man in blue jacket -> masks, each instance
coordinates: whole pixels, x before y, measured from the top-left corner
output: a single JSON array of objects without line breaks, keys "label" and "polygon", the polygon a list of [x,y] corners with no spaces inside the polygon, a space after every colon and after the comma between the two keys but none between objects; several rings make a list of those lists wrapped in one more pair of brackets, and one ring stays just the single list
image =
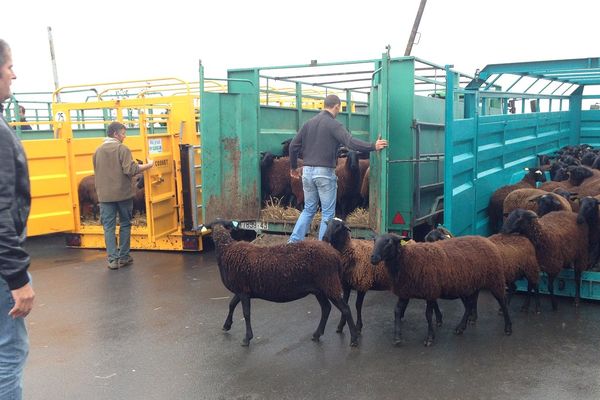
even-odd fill
[{"label": "man in blue jacket", "polygon": [[334,217],[336,205],[337,181],[335,170],[337,159],[337,150],[341,144],[352,150],[367,152],[375,150],[379,151],[389,145],[386,140],[379,139],[374,143],[369,143],[352,137],[340,122],[335,119],[340,111],[341,101],[337,95],[327,95],[324,101],[324,110],[304,124],[290,144],[290,174],[292,178],[299,179],[301,173],[297,167],[298,154],[303,154],[303,161],[302,180],[305,204],[288,242],[291,243],[303,240],[310,227],[320,201],[322,214],[318,240],[322,239],[327,228],[326,223]]},{"label": "man in blue jacket", "polygon": [[[4,118],[0,113],[0,399],[22,400],[22,379],[24,367],[29,348],[27,333],[24,319],[32,309],[35,296],[27,270],[30,263],[30,257],[23,247],[26,233],[25,228],[31,205],[30,186],[27,161],[22,145],[14,132],[8,125]],[[10,48],[4,40],[0,39],[0,104],[11,96],[11,83],[16,77],[12,69],[12,56]]]}]

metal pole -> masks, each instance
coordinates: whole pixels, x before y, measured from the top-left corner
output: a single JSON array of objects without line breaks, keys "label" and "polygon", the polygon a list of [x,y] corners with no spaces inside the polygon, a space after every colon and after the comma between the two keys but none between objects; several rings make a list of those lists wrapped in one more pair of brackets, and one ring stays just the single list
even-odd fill
[{"label": "metal pole", "polygon": [[[48,32],[48,37],[49,41],[51,58],[53,70],[53,74],[55,90],[57,90],[59,87],[58,75],[56,63],[56,59],[54,50],[52,34],[52,29],[49,25],[47,28]],[[56,98],[59,103],[60,101],[60,94],[57,93]]]},{"label": "metal pole", "polygon": [[404,56],[410,56],[415,39],[418,29],[422,15],[424,11],[425,5],[427,0],[421,0],[419,8],[414,22],[410,37],[409,38],[405,52]]}]

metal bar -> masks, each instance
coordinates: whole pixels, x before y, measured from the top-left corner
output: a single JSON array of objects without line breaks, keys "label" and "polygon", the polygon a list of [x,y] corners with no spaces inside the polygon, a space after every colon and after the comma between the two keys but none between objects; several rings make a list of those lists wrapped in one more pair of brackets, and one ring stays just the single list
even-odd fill
[{"label": "metal bar", "polygon": [[524,94],[525,93],[532,87],[541,79],[539,78],[538,78],[528,87],[526,87],[528,88],[524,90]]},{"label": "metal bar", "polygon": [[506,92],[510,91],[510,89],[512,89],[524,76],[522,75],[520,76],[519,76],[517,80],[509,87],[506,90]]},{"label": "metal bar", "polygon": [[[412,214],[412,221],[411,226],[414,226],[415,216],[420,214],[421,205],[420,204],[421,197],[420,180],[420,163],[414,163],[414,177],[413,186],[414,190],[413,194],[414,198],[414,202],[413,207],[414,211]],[[415,128],[415,152],[416,158],[420,159],[420,143],[421,125],[416,123],[416,121],[413,121],[413,128]]]},{"label": "metal bar", "polygon": [[410,56],[412,49],[416,36],[418,29],[424,10],[426,4],[426,0],[421,0],[417,14],[409,38],[405,51],[404,56]]},{"label": "metal bar", "polygon": [[321,84],[325,85],[335,83],[339,83],[358,82],[367,81],[371,80],[370,76],[369,78],[358,79],[346,80],[341,80],[322,82],[317,82],[313,83],[318,85]]},{"label": "metal bar", "polygon": [[302,68],[319,67],[324,67],[345,65],[360,64],[372,63],[380,60],[376,59],[370,59],[366,60],[345,61],[339,62],[318,63],[302,64],[281,66],[276,66],[258,67],[252,68],[230,69],[229,71],[235,72],[242,71],[247,71],[253,69],[261,70],[294,69]]},{"label": "metal bar", "polygon": [[332,73],[313,74],[295,75],[286,76],[278,77],[271,77],[271,78],[280,80],[281,79],[291,79],[302,78],[313,77],[334,76],[343,75],[364,74],[368,73],[370,74],[374,71],[372,70],[367,70],[365,71],[352,71]]}]

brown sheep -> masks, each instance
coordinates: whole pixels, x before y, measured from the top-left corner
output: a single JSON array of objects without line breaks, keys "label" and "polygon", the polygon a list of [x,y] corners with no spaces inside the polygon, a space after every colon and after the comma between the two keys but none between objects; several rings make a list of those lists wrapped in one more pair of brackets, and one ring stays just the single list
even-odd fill
[{"label": "brown sheep", "polygon": [[96,220],[99,212],[99,203],[97,194],[95,186],[95,175],[88,175],[81,179],[79,183],[78,189],[78,193],[80,212],[81,216],[83,217],[85,213],[84,210],[91,208],[94,220]]},{"label": "brown sheep", "polygon": [[358,152],[349,149],[345,158],[339,158],[335,171],[337,178],[337,200],[336,207],[339,211],[338,213],[342,219],[352,212],[359,202],[360,190],[360,168],[358,156]]},{"label": "brown sheep", "polygon": [[501,256],[496,245],[486,238],[477,236],[466,236],[429,243],[416,243],[406,246],[401,246],[401,237],[394,234],[383,234],[376,239],[371,259],[373,265],[383,261],[391,278],[393,290],[399,299],[395,313],[395,329],[394,344],[402,343],[400,328],[400,317],[410,298],[418,298],[427,300],[426,316],[428,324],[428,333],[424,342],[426,346],[433,344],[434,334],[432,319],[434,304],[438,298],[449,299],[461,299],[465,307],[465,311],[459,324],[455,329],[455,334],[461,334],[466,328],[468,318],[471,314],[480,289],[489,289],[498,302],[503,312],[505,323],[504,332],[509,336],[512,332],[512,326],[505,301],[505,280]]},{"label": "brown sheep", "polygon": [[317,329],[311,338],[316,342],[324,332],[331,308],[330,301],[339,309],[348,323],[351,335],[350,346],[358,346],[358,333],[349,308],[342,298],[342,285],[340,280],[341,260],[338,252],[328,244],[321,241],[308,241],[263,247],[247,242],[235,241],[228,230],[236,225],[231,221],[218,220],[208,225],[212,233],[221,280],[226,288],[234,294],[229,306],[229,312],[223,327],[226,331],[230,330],[233,320],[233,313],[237,305],[241,300],[246,328],[246,332],[242,345],[247,347],[253,336],[250,312],[250,299],[257,298],[280,303],[293,301],[311,294],[315,295],[321,307],[321,318]]},{"label": "brown sheep", "polygon": [[[327,223],[327,229],[322,240],[329,243],[340,253],[342,260],[342,283],[344,291],[344,301],[348,302],[351,290],[357,291],[356,307],[357,313],[356,325],[359,333],[362,329],[362,306],[367,290],[386,291],[391,289],[391,281],[382,262],[373,267],[370,262],[370,257],[373,250],[373,241],[367,240],[351,239],[349,227],[340,219],[335,218]],[[437,325],[442,326],[442,315],[438,307],[435,308]],[[342,332],[346,320],[342,317],[338,325],[337,332]]]},{"label": "brown sheep", "polygon": [[509,213],[518,208],[531,210],[540,216],[552,211],[559,211],[561,210],[572,211],[571,206],[567,199],[555,193],[533,188],[524,188],[522,189],[517,189],[509,193],[506,197],[503,204],[503,215],[506,217]]},{"label": "brown sheep", "polygon": [[529,210],[518,209],[511,212],[507,218],[502,229],[502,234],[518,233],[527,237],[533,244],[536,250],[536,256],[541,270],[548,274],[548,290],[550,294],[553,309],[557,310],[557,302],[554,295],[554,280],[563,268],[567,268],[573,265],[575,274],[576,293],[574,303],[578,307],[580,294],[581,274],[588,266],[588,251],[589,229],[587,224],[577,224],[577,214],[570,211],[559,211],[550,213],[541,217]]},{"label": "brown sheep", "polygon": [[490,198],[488,209],[489,221],[489,225],[492,232],[497,232],[502,222],[503,206],[504,200],[508,194],[514,190],[524,188],[535,188],[537,182],[545,182],[546,180],[545,176],[541,170],[533,167],[532,169],[526,168],[527,173],[525,175],[522,180],[515,184],[503,186],[495,191]]},{"label": "brown sheep", "polygon": [[499,233],[491,236],[488,239],[497,246],[501,256],[506,283],[509,289],[506,302],[509,304],[512,296],[516,290],[516,280],[525,277],[528,282],[528,287],[526,300],[521,308],[522,311],[528,311],[531,297],[532,290],[535,298],[535,312],[540,313],[539,290],[539,282],[540,268],[536,256],[535,248],[529,239],[523,236],[517,235],[512,235]]},{"label": "brown sheep", "polygon": [[369,186],[370,166],[368,166],[361,180],[360,197],[361,197],[362,205],[363,208],[368,208],[369,204]]}]

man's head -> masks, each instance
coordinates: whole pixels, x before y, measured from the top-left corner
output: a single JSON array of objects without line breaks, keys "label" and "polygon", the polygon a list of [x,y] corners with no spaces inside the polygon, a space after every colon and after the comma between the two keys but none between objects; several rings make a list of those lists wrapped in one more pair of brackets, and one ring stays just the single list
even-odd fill
[{"label": "man's head", "polygon": [[13,79],[16,79],[16,75],[14,73],[12,69],[13,67],[11,50],[7,42],[1,39],[0,40],[0,103],[11,97],[11,88],[10,88]]},{"label": "man's head", "polygon": [[19,106],[19,114],[21,119],[23,119],[25,117],[25,113],[26,111],[24,106],[20,105]]},{"label": "man's head", "polygon": [[327,95],[324,101],[324,108],[331,113],[332,113],[334,117],[336,117],[340,110],[341,104],[340,98],[336,95]]},{"label": "man's head", "polygon": [[126,126],[119,122],[115,121],[110,124],[107,129],[107,136],[118,140],[122,143],[126,136],[125,132],[126,130]]}]

